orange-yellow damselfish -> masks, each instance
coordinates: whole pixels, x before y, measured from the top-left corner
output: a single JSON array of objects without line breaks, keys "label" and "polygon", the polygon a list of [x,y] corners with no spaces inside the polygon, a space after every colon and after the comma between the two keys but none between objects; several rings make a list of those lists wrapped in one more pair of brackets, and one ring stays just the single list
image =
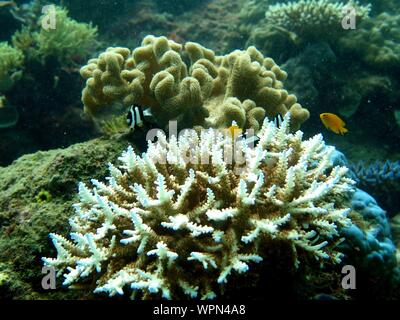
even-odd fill
[{"label": "orange-yellow damselfish", "polygon": [[343,135],[349,131],[345,127],[345,122],[338,116],[334,114],[330,113],[320,113],[320,118],[325,127],[330,130],[337,134],[339,134]]}]

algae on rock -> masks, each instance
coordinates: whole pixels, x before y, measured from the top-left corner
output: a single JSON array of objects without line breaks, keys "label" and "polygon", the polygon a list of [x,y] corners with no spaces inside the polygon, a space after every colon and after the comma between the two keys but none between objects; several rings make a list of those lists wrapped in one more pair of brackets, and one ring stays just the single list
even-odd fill
[{"label": "algae on rock", "polygon": [[[4,298],[25,299],[56,299],[77,297],[76,293],[63,290],[58,290],[49,292],[41,289],[41,270],[42,266],[40,259],[44,252],[51,254],[51,249],[48,233],[54,230],[61,232],[67,232],[68,219],[73,214],[72,205],[75,200],[77,181],[82,180],[87,181],[94,176],[99,178],[107,172],[103,164],[115,160],[128,143],[124,140],[110,139],[96,139],[90,141],[74,145],[66,149],[59,149],[27,155],[23,156],[7,167],[0,167],[0,232],[0,276],[3,280],[0,284],[0,295]],[[52,200],[45,203],[37,203],[36,198],[42,189],[48,191]],[[80,292],[78,296],[82,297],[84,293]]]}]

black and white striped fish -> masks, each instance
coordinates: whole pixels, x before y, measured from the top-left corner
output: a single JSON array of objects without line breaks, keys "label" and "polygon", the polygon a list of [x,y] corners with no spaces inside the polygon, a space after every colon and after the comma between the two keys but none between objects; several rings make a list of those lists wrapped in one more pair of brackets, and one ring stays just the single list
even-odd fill
[{"label": "black and white striped fish", "polygon": [[150,110],[149,109],[143,110],[142,106],[138,104],[133,104],[129,109],[129,111],[127,115],[127,120],[126,120],[129,127],[133,130],[140,128],[150,127],[154,121],[153,116]]},{"label": "black and white striped fish", "polygon": [[280,128],[281,124],[283,123],[284,119],[281,113],[279,113],[274,117],[273,121],[276,127],[279,128]]}]

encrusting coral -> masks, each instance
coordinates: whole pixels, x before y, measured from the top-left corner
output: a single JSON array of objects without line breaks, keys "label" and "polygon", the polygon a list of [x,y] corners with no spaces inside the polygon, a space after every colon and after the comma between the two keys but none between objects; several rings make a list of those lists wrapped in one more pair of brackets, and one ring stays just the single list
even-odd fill
[{"label": "encrusting coral", "polygon": [[49,234],[57,250],[57,258],[43,258],[45,265],[56,267],[59,275],[64,273],[64,285],[73,287],[76,282],[88,280],[87,284],[92,283],[97,293],[105,292],[110,296],[132,292],[131,298],[178,298],[185,297],[209,299],[220,295],[224,284],[233,277],[248,272],[252,265],[268,259],[265,250],[285,242],[287,251],[279,254],[291,256],[292,268],[298,268],[305,259],[321,263],[339,263],[342,255],[337,249],[340,229],[350,225],[348,199],[352,195],[354,182],[346,176],[348,168],[340,166],[332,166],[331,158],[335,148],[326,146],[320,134],[304,141],[302,131],[289,133],[290,112],[279,127],[265,119],[259,134],[260,140],[254,149],[239,139],[232,144],[232,137],[215,128],[202,131],[186,130],[177,138],[173,135],[168,142],[164,133],[158,132],[158,142],[149,144],[148,151],[139,157],[130,146],[120,157],[121,166],[109,165],[110,175],[105,183],[92,179],[93,188],[79,183],[79,202],[74,205],[76,214],[70,219],[72,242],[57,234]]},{"label": "encrusting coral", "polygon": [[357,23],[368,16],[370,11],[370,5],[365,6],[359,5],[357,1],[350,1],[346,4],[338,2],[332,2],[328,0],[301,0],[296,2],[280,3],[270,6],[266,12],[266,21],[276,28],[280,28],[287,32],[294,33],[294,35],[303,39],[312,38],[320,39],[325,38],[332,40],[338,35],[343,34],[344,29],[342,25],[342,21],[349,12],[346,11],[346,8],[354,8]]},{"label": "encrusting coral", "polygon": [[[183,46],[164,37],[146,36],[140,46],[131,52],[128,48],[109,48],[95,59],[91,59],[81,70],[81,76],[88,80],[82,94],[82,99],[87,113],[102,121],[119,114],[124,115],[130,105],[136,103],[149,107],[161,127],[165,126],[169,120],[177,120],[179,126],[188,128],[196,126],[219,128],[229,126],[233,120],[242,128],[259,129],[265,116],[271,117],[279,113],[291,112],[292,116],[291,128],[295,130],[309,117],[309,112],[298,104],[295,96],[288,93],[283,87],[283,82],[287,76],[272,59],[266,58],[253,46],[244,51],[237,50],[225,56],[216,56],[214,52],[196,43],[188,42]],[[186,64],[187,59],[190,63]]]}]

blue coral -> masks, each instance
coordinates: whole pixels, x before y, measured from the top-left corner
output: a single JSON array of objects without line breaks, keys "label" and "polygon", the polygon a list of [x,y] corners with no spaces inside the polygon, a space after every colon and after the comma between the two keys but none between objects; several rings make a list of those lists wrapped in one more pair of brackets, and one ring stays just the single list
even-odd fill
[{"label": "blue coral", "polygon": [[354,174],[353,179],[357,181],[358,187],[366,191],[375,197],[380,204],[388,211],[389,215],[392,215],[396,213],[400,210],[400,201],[397,195],[400,191],[400,161],[378,161],[368,164],[364,162],[359,162],[349,166]]},{"label": "blue coral", "polygon": [[362,161],[359,162],[350,166],[355,175],[360,186],[361,187],[378,184],[391,182],[396,181],[400,184],[400,161],[394,161],[396,162],[388,161],[375,161],[374,163],[368,164]]},{"label": "blue coral", "polygon": [[374,198],[364,191],[357,189],[351,200],[352,208],[360,214],[369,227],[365,230],[356,224],[342,230],[342,233],[346,240],[342,245],[342,249],[350,256],[357,252],[356,257],[362,257],[360,264],[365,267],[373,265],[379,269],[385,269],[389,270],[396,267],[396,248],[391,239],[391,234],[390,225],[385,212],[377,203]]},{"label": "blue coral", "polygon": [[[345,156],[340,151],[335,151],[331,158],[334,165],[343,165],[352,168],[348,175],[353,179],[358,180],[358,187],[362,187],[366,192],[357,188],[350,200],[351,208],[360,215],[360,217],[364,223],[360,224],[355,221],[351,226],[342,229],[341,234],[345,240],[340,246],[342,251],[346,256],[345,263],[353,264],[365,270],[365,272],[377,275],[392,274],[393,276],[400,271],[397,267],[396,256],[396,247],[392,240],[390,225],[386,211],[379,206],[380,200],[375,201],[375,194],[370,192],[371,186],[378,187],[382,185],[387,185],[387,181],[396,181],[396,174],[399,174],[399,163],[376,164],[370,167],[362,167],[360,163],[357,167],[349,165]],[[396,182],[400,182],[399,178]]]}]

